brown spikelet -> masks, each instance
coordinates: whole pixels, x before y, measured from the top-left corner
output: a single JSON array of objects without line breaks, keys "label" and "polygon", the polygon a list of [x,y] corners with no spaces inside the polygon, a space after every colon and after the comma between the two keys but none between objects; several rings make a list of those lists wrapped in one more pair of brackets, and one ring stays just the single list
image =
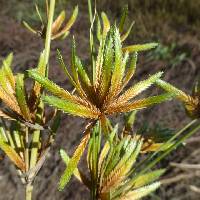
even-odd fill
[{"label": "brown spikelet", "polygon": [[5,104],[14,111],[18,113],[19,114],[21,114],[20,107],[19,109],[18,103],[17,103],[15,98],[11,98],[0,86],[0,97]]},{"label": "brown spikelet", "polygon": [[197,96],[193,96],[193,97],[188,95],[188,100],[189,101],[185,102],[185,108],[188,115],[193,118],[199,118],[200,116],[200,98]]},{"label": "brown spikelet", "polygon": [[3,141],[2,140],[0,137],[0,147],[6,154],[9,158],[17,167],[23,171],[25,171],[25,164],[21,158],[17,153],[16,151]]},{"label": "brown spikelet", "polygon": [[101,191],[102,195],[104,193],[110,192],[108,191],[112,188],[113,189],[117,187],[121,183],[125,176],[124,177],[124,172],[126,167],[124,166],[122,166],[122,167],[116,170],[114,170],[103,180],[102,185]]}]

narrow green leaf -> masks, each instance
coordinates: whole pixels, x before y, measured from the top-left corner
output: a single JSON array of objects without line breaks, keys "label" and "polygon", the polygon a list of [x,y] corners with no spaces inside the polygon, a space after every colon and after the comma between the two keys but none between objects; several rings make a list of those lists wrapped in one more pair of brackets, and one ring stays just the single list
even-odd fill
[{"label": "narrow green leaf", "polygon": [[100,20],[98,14],[97,16],[97,29],[96,27],[97,38],[99,41],[100,43],[102,36],[102,29]]},{"label": "narrow green leaf", "polygon": [[142,109],[147,107],[167,101],[172,100],[174,97],[175,96],[170,93],[166,93],[159,95],[145,98],[143,99],[138,100],[128,104],[127,103],[122,106],[117,107],[117,106],[113,108],[107,110],[107,113],[112,114],[110,113],[117,112],[130,112],[130,111]]},{"label": "narrow green leaf", "polygon": [[136,117],[137,111],[133,111],[130,113],[129,114],[126,119],[125,126],[126,129],[131,130],[136,119]]},{"label": "narrow green leaf", "polygon": [[140,109],[150,106],[154,104],[158,104],[166,101],[172,100],[173,96],[174,97],[173,95],[169,93],[165,93],[165,94],[149,97],[145,99],[139,100],[136,101],[127,106],[128,111],[129,110],[133,108],[136,109]]},{"label": "narrow green leaf", "polygon": [[110,148],[110,142],[111,144],[113,140],[115,135],[117,134],[118,126],[119,125],[116,125],[109,136],[109,141],[107,141],[104,145],[103,150],[102,148],[98,163],[99,167],[98,166],[99,170],[99,174],[100,173],[100,169],[103,167],[102,164],[108,153]]},{"label": "narrow green leaf", "polygon": [[13,54],[11,53],[6,57],[7,58],[3,60],[3,66],[5,73],[6,76],[10,83],[13,88],[15,88],[15,78],[13,74],[11,69],[11,65],[13,60]]},{"label": "narrow green leaf", "polygon": [[105,38],[107,34],[110,29],[110,24],[109,20],[107,16],[103,11],[101,14],[101,15],[103,23],[103,37]]},{"label": "narrow green leaf", "polygon": [[16,96],[18,103],[19,106],[23,116],[25,116],[23,117],[29,121],[31,120],[30,112],[29,108],[27,104],[27,98],[25,89],[24,84],[24,75],[22,74],[18,74],[16,80]]},{"label": "narrow green leaf", "polygon": [[76,20],[76,17],[77,19],[79,9],[78,8],[78,4],[73,11],[73,12],[67,24],[64,29],[65,31],[70,29]]},{"label": "narrow green leaf", "polygon": [[1,68],[3,69],[0,69],[0,84],[4,91],[10,96],[12,96],[12,98],[16,98],[14,96],[15,91],[11,84],[6,75],[5,68]]},{"label": "narrow green leaf", "polygon": [[67,67],[64,62],[63,57],[60,51],[57,49],[57,57],[60,64],[61,69],[62,68],[69,80],[72,84],[72,86],[73,84],[75,88],[76,84],[73,79],[68,70]]},{"label": "narrow green leaf", "polygon": [[36,3],[35,6],[36,12],[42,24],[43,24],[43,20],[41,14],[37,5]]},{"label": "narrow green leaf", "polygon": [[122,89],[126,86],[134,74],[136,69],[137,58],[138,56],[137,52],[136,52],[132,55],[129,68],[127,70],[125,77],[124,77]]},{"label": "narrow green leaf", "polygon": [[74,23],[75,23],[76,20],[78,15],[78,6],[76,6],[75,9],[74,9],[72,14],[69,20],[62,30],[53,36],[52,39],[54,39],[60,37],[69,33],[69,31]]},{"label": "narrow green leaf", "polygon": [[114,56],[113,43],[113,39],[111,35],[108,36],[106,43],[107,45],[105,47],[103,68],[102,71],[100,89],[100,93],[102,96],[103,97],[106,95],[109,89],[111,82],[112,73],[113,67]]},{"label": "narrow green leaf", "polygon": [[38,82],[45,88],[53,94],[58,97],[65,99],[69,101],[71,101],[75,103],[79,102],[78,98],[77,98],[73,95],[71,95],[68,91],[61,88],[57,85],[51,81],[47,78],[38,73],[36,70],[28,70],[28,76],[32,78]]},{"label": "narrow green leaf", "polygon": [[124,23],[125,25],[126,18],[128,14],[128,5],[124,6],[120,20],[119,27],[119,32],[122,33],[124,28]]},{"label": "narrow green leaf", "polygon": [[[86,186],[89,188],[90,188],[90,183],[86,176],[80,171],[79,170],[78,168],[75,168],[73,173],[76,178]],[[60,151],[60,155],[62,159],[66,165],[67,167],[70,161],[70,158],[67,154],[62,148]]]},{"label": "narrow green leaf", "polygon": [[78,72],[76,65],[76,45],[74,37],[73,36],[72,44],[72,48],[71,63],[72,75],[74,79],[74,80],[77,84],[79,82],[78,78],[78,74],[77,70]]},{"label": "narrow green leaf", "polygon": [[135,22],[133,21],[129,27],[126,33],[124,33],[121,37],[121,42],[124,42],[126,40],[130,33]]},{"label": "narrow green leaf", "polygon": [[25,165],[23,161],[20,156],[16,153],[16,151],[5,142],[1,135],[0,136],[0,147],[5,153],[9,158],[17,167],[23,171],[25,171]]},{"label": "narrow green leaf", "polygon": [[57,30],[58,32],[61,27],[65,19],[65,11],[63,10],[56,19],[53,23],[52,26],[52,34],[57,33]]},{"label": "narrow green leaf", "polygon": [[85,135],[78,147],[76,149],[73,156],[72,157],[69,161],[66,169],[61,177],[58,188],[60,191],[63,190],[66,185],[69,181],[71,177],[74,172],[74,171],[77,167],[77,166],[86,147],[89,139],[90,138],[90,134],[86,134],[88,135]]},{"label": "narrow green leaf", "polygon": [[114,50],[115,56],[114,67],[112,75],[110,91],[110,96],[113,96],[113,94],[118,93],[119,89],[121,85],[121,81],[122,81],[125,68],[124,67],[122,63],[123,58],[122,53],[122,49],[120,37],[119,32],[119,31],[115,26],[114,31],[113,39],[114,41]]},{"label": "narrow green leaf", "polygon": [[31,32],[35,34],[37,34],[37,31],[32,28],[27,22],[24,21],[22,22],[25,27],[26,28]]},{"label": "narrow green leaf", "polygon": [[[139,147],[137,143],[137,141],[133,141],[131,140],[127,147],[123,149],[125,149],[125,152],[123,156],[120,160],[116,167],[115,166],[115,170],[117,170],[121,168],[122,168],[122,166],[127,164],[128,161],[130,163],[126,166],[129,168],[128,166],[131,165],[131,166],[133,165],[138,154],[138,147]],[[128,171],[124,170],[125,173],[128,173],[126,172]],[[134,158],[131,157],[134,156]]]},{"label": "narrow green leaf", "polygon": [[52,106],[56,107],[56,108],[72,115],[88,118],[92,118],[95,119],[97,118],[99,113],[96,111],[92,110],[89,108],[82,105],[70,102],[71,101],[63,100],[62,99],[52,96],[43,96],[43,99],[45,103],[47,103]]},{"label": "narrow green leaf", "polygon": [[160,183],[158,182],[154,183],[150,185],[146,186],[143,187],[129,192],[122,197],[120,198],[123,200],[138,200],[146,196],[157,189],[158,188],[160,187]]},{"label": "narrow green leaf", "polygon": [[158,44],[156,43],[146,43],[148,44],[134,45],[133,45],[125,47],[122,49],[124,53],[125,52],[128,51],[129,53],[143,51],[149,50],[158,46]]},{"label": "narrow green leaf", "polygon": [[76,60],[75,60],[79,75],[80,75],[81,79],[85,86],[86,85],[87,87],[91,87],[91,82],[88,75],[85,70],[82,64],[80,59],[76,56]]},{"label": "narrow green leaf", "polygon": [[[34,85],[32,89],[31,94],[29,98],[29,107],[32,112],[35,108],[36,109],[37,104],[39,103],[39,99],[42,91],[41,91],[42,89],[41,84],[35,81],[34,84]],[[40,56],[36,70],[38,71],[38,73],[44,76],[45,76],[46,72],[46,68],[45,59],[44,50],[40,55]]]},{"label": "narrow green leaf", "polygon": [[135,84],[135,85],[130,88],[123,94],[118,98],[118,102],[125,102],[130,100],[148,88],[154,83],[162,76],[163,72],[159,72],[151,76],[147,79],[139,82]]},{"label": "narrow green leaf", "polygon": [[169,83],[166,82],[160,79],[156,81],[156,84],[166,91],[174,94],[178,98],[184,102],[187,102],[188,100],[188,95],[182,91],[178,89]]},{"label": "narrow green leaf", "polygon": [[132,183],[131,183],[134,188],[137,188],[151,183],[158,179],[160,176],[164,174],[166,170],[164,169],[159,169],[161,170],[157,170],[149,172],[140,176],[134,180],[133,181]]}]

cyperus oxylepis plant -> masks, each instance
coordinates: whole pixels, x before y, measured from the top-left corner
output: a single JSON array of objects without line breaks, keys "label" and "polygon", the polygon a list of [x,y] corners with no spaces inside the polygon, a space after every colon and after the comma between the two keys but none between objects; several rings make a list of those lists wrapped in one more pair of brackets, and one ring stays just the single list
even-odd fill
[{"label": "cyperus oxylepis plant", "polygon": [[[113,115],[117,113],[129,112],[133,110],[141,109],[171,99],[172,95],[168,93],[136,100],[132,99],[145,90],[161,77],[162,73],[160,72],[153,75],[147,79],[138,83],[124,91],[124,89],[134,74],[136,66],[137,55],[136,51],[152,48],[152,45],[142,45],[143,48],[139,45],[123,48],[121,42],[119,31],[116,26],[109,28],[108,23],[104,23],[104,27],[99,48],[98,54],[95,60],[95,71],[93,71],[91,76],[87,73],[76,53],[75,47],[75,43],[73,40],[72,51],[71,66],[72,76],[66,67],[60,54],[59,55],[60,62],[66,74],[76,90],[78,95],[68,92],[34,70],[29,70],[28,72],[29,76],[33,78],[54,95],[55,96],[43,96],[43,101],[63,111],[73,115],[90,119],[91,121],[86,129],[86,133],[72,159],[73,163],[73,167],[78,162],[89,139],[90,134],[90,130],[98,119],[106,135],[109,131],[107,125],[107,116]],[[69,171],[65,173],[68,176],[62,176],[61,182],[67,184],[72,173],[71,167],[68,167]],[[62,183],[59,188],[62,189],[64,185]],[[71,166],[72,162],[69,162],[69,166]],[[81,147],[81,151],[77,150]],[[73,158],[76,158],[75,163]],[[132,56],[132,51],[134,52]]]},{"label": "cyperus oxylepis plant", "polygon": [[[93,199],[110,200],[118,199],[123,200],[133,200],[140,199],[156,189],[160,186],[160,182],[153,182],[160,176],[164,173],[164,170],[157,170],[146,173],[141,175],[137,177],[136,174],[135,169],[137,157],[139,156],[143,145],[143,140],[131,135],[118,136],[118,127],[113,128],[109,136],[109,141],[107,141],[103,144],[101,133],[101,128],[98,124],[93,130],[89,144],[87,155],[87,164],[90,176],[88,177],[83,171],[76,168],[74,172],[75,177],[85,185],[90,191],[91,195]],[[70,159],[63,149],[60,153],[63,160],[68,167]]]},{"label": "cyperus oxylepis plant", "polygon": [[[78,6],[76,6],[70,18],[66,23],[64,26],[64,24],[66,13],[64,10],[62,11],[61,12],[52,24],[51,35],[51,40],[59,39],[60,38],[64,39],[65,38],[69,35],[71,27],[72,27],[75,22],[78,15]],[[49,2],[50,1],[46,0],[46,19],[43,19],[42,15],[36,3],[35,7],[36,11],[36,12],[38,16],[41,23],[41,25],[40,29],[36,29],[31,27],[28,23],[24,21],[23,23],[26,28],[33,33],[37,35],[38,35],[44,39],[45,39],[46,35],[46,33],[49,17]]]},{"label": "cyperus oxylepis plant", "polygon": [[[25,83],[26,75],[22,74],[14,75],[11,68],[13,58],[13,54],[9,54],[5,60],[4,59],[0,71],[0,98],[2,102],[0,110],[1,123],[0,124],[0,147],[13,163],[16,167],[23,184],[26,186],[26,193],[25,195],[27,200],[31,199],[33,187],[33,183],[35,178],[45,161],[51,145],[54,140],[55,134],[59,125],[60,115],[55,109],[52,113],[47,114],[44,104],[41,100],[41,96],[43,93],[43,89],[39,83],[34,81],[32,88],[28,91]],[[45,77],[48,73],[48,69],[50,46],[50,41],[53,39],[51,34],[54,29],[58,28],[59,24],[59,20],[53,23],[53,17],[54,13],[55,1],[51,1],[48,16],[48,23],[45,32],[45,50],[41,53],[36,71]],[[68,28],[73,24],[71,20],[71,24]],[[45,132],[47,135],[43,136]]]},{"label": "cyperus oxylepis plant", "polygon": [[[160,182],[152,183],[165,171],[161,170],[150,171],[150,169],[179,145],[186,139],[200,129],[199,120],[194,120],[172,136],[164,140],[159,140],[161,135],[151,134],[145,135],[141,132],[134,132],[132,128],[136,111],[171,99],[175,97],[184,102],[186,110],[192,117],[199,118],[199,88],[192,97],[187,95],[173,86],[161,80],[162,71],[157,73],[131,86],[129,84],[135,72],[138,52],[153,48],[158,44],[154,43],[125,46],[122,44],[132,30],[133,22],[125,33],[124,26],[128,8],[125,8],[119,24],[115,23],[111,26],[106,14],[102,12],[101,21],[95,10],[94,16],[90,0],[88,2],[91,26],[90,31],[90,65],[86,67],[78,56],[76,50],[79,46],[72,39],[71,72],[66,66],[59,50],[57,59],[74,88],[73,92],[66,91],[48,79],[48,71],[51,40],[66,37],[77,16],[78,6],[74,10],[72,16],[65,26],[64,24],[65,14],[63,10],[54,22],[55,0],[46,1],[47,19],[45,23],[36,5],[36,10],[42,23],[42,29],[38,31],[33,29],[25,22],[25,26],[34,33],[40,35],[45,41],[45,48],[40,57],[37,68],[29,70],[27,74],[13,74],[11,69],[12,53],[4,60],[0,73],[0,97],[3,103],[0,113],[2,120],[0,131],[0,147],[16,166],[22,180],[26,185],[26,199],[30,200],[33,187],[33,181],[44,162],[55,135],[59,122],[59,115],[56,115],[58,109],[72,115],[78,116],[89,120],[84,132],[83,138],[71,158],[61,149],[61,155],[67,166],[59,182],[59,190],[63,190],[73,174],[90,189],[92,199],[113,200],[118,199],[123,200],[140,199],[159,187]],[[122,131],[117,131],[117,126],[113,127],[109,117],[119,113],[125,113],[133,111],[129,116]],[[167,93],[139,99],[135,98],[155,83],[165,89]],[[86,148],[88,143],[87,160],[89,177],[76,167],[79,162]],[[46,115],[43,102],[57,108],[52,116]],[[29,93],[24,81],[27,75],[35,80],[32,89]],[[94,43],[94,23],[97,23],[97,37],[99,41],[98,52]],[[146,158],[140,162],[135,159],[145,152]],[[43,92],[43,87],[53,95],[47,95]],[[48,137],[43,137],[43,131],[48,131]]]}]

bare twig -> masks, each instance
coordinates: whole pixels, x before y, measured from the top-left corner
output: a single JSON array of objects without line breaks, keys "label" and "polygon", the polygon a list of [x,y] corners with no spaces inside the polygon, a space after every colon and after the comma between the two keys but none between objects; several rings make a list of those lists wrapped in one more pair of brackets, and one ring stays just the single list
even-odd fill
[{"label": "bare twig", "polygon": [[190,188],[192,191],[200,194],[200,188],[197,187],[193,185],[190,185]]},{"label": "bare twig", "polygon": [[164,179],[161,180],[161,184],[167,185],[173,183],[181,181],[181,180],[190,179],[194,177],[200,177],[200,172],[198,171],[194,172],[196,173],[192,173],[186,174],[187,173],[183,174],[179,174],[179,175]]},{"label": "bare twig", "polygon": [[177,163],[171,162],[170,165],[174,167],[176,167],[182,169],[189,169],[200,170],[200,164],[193,164],[181,163]]}]

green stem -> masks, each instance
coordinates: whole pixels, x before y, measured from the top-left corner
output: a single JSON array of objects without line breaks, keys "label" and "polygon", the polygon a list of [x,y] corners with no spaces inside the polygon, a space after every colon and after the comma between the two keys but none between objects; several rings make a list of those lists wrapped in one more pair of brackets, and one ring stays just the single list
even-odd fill
[{"label": "green stem", "polygon": [[48,65],[49,61],[50,49],[51,40],[52,28],[54,13],[55,7],[55,0],[50,0],[50,6],[48,20],[47,30],[46,34],[45,43],[45,63],[47,66],[46,74],[48,75]]},{"label": "green stem", "polygon": [[39,145],[40,134],[40,130],[35,130],[33,134],[32,143],[31,155],[30,164],[30,168],[31,170],[34,166],[35,168],[35,166],[37,162],[38,153]]},{"label": "green stem", "polygon": [[32,200],[32,197],[33,185],[29,183],[28,185],[27,183],[25,190],[25,194],[26,200]]},{"label": "green stem", "polygon": [[[158,157],[154,159],[150,162],[149,158],[143,162],[142,161],[142,165],[138,166],[135,168],[133,169],[137,169],[140,168],[141,170],[141,166],[143,166],[144,163],[145,165],[142,169],[142,170],[135,174],[134,179],[132,179],[127,183],[131,185],[131,182],[136,180],[136,178],[143,174],[144,174],[149,170],[151,169],[159,162],[175,149],[180,145],[187,139],[197,132],[200,128],[200,124],[194,127],[184,135],[177,141],[168,149],[160,154]],[[179,135],[185,131],[193,125],[195,121],[197,120],[193,121],[187,125],[176,134],[177,135]],[[119,194],[125,187],[126,186],[122,186],[118,192],[115,195]],[[150,156],[151,159],[154,157]]]},{"label": "green stem", "polygon": [[91,0],[88,0],[88,6],[89,16],[90,22],[92,25],[93,18],[92,9],[92,5]]},{"label": "green stem", "polygon": [[[162,145],[161,146],[157,151],[150,155],[144,160],[136,167],[138,169],[142,167],[144,164],[146,167],[146,163],[148,163],[163,149],[168,146],[185,131],[193,125],[194,125],[197,120],[196,119],[192,121],[185,126],[175,134],[166,142]],[[130,175],[132,172],[131,170]]]},{"label": "green stem", "polygon": [[184,135],[176,142],[166,151],[165,151],[154,160],[148,164],[146,166],[141,172],[141,174],[146,172],[153,167],[160,161],[164,158],[171,152],[184,142],[184,141],[190,137],[200,129],[200,125],[198,125],[186,134]]},{"label": "green stem", "polygon": [[90,51],[91,63],[93,75],[93,81],[95,84],[96,73],[95,75],[96,71],[95,67],[94,54],[94,43],[93,28],[93,22],[94,24],[93,19],[94,21],[93,17],[94,18],[92,10],[92,0],[88,0],[88,8],[90,23],[91,24],[90,31]]},{"label": "green stem", "polygon": [[25,130],[25,158],[26,172],[29,170],[29,134],[28,136],[29,132],[28,127],[26,127]]}]

